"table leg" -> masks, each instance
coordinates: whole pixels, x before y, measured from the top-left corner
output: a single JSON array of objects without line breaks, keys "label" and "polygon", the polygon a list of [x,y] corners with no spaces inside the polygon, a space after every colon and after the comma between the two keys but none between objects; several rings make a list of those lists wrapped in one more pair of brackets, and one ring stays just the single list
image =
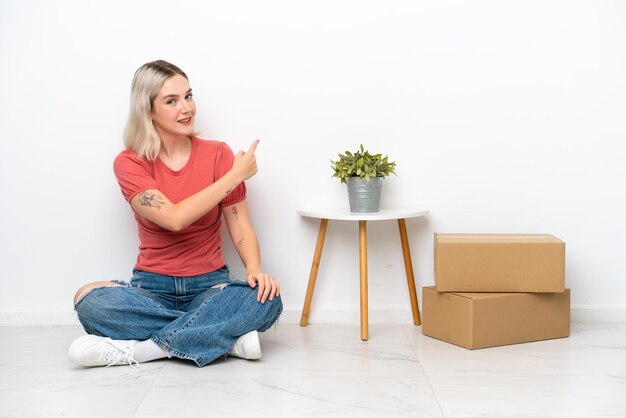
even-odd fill
[{"label": "table leg", "polygon": [[411,305],[413,317],[413,321],[416,326],[421,324],[418,301],[416,294],[416,290],[409,245],[407,235],[405,219],[398,219],[398,223],[400,234],[407,280],[408,285],[408,289]]},{"label": "table leg", "polygon": [[315,250],[307,289],[300,324],[301,326],[305,326],[308,324],[309,314],[311,304],[318,271],[322,253],[323,246],[327,229],[328,219],[321,219],[321,221]]},{"label": "table leg", "polygon": [[367,260],[367,234],[366,221],[359,221],[359,244],[360,266],[360,295],[361,317],[361,339],[364,341],[368,340],[368,283]]}]

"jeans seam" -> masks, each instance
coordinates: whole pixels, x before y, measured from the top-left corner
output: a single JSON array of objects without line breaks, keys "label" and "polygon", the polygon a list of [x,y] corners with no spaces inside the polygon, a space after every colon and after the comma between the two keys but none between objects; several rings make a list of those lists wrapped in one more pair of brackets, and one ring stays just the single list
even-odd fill
[{"label": "jeans seam", "polygon": [[169,342],[173,337],[177,333],[189,327],[196,320],[200,313],[200,308],[206,303],[211,300],[204,300],[201,304],[195,311],[193,316],[186,321],[184,325],[177,328],[171,331],[165,335],[162,339],[155,335],[151,338],[159,345],[162,344],[168,348],[164,348],[171,352],[180,358],[191,359],[198,363],[198,356],[191,356],[171,347]]}]

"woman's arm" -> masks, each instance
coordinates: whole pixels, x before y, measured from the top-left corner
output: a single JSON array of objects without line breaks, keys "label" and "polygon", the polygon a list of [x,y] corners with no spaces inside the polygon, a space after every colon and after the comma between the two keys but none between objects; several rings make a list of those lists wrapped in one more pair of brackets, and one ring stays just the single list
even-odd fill
[{"label": "woman's arm", "polygon": [[170,201],[163,193],[155,189],[151,189],[140,192],[131,199],[131,205],[136,213],[170,231],[179,231],[185,228],[207,213],[213,208],[237,186],[243,181],[253,176],[257,171],[255,152],[258,143],[257,139],[246,153],[240,152],[235,156],[233,167],[222,177],[214,183],[206,188],[175,204]]},{"label": "woman's arm", "polygon": [[258,288],[257,301],[264,303],[268,298],[271,302],[275,296],[279,296],[280,292],[280,286],[272,276],[262,271],[259,246],[255,231],[252,226],[250,219],[246,201],[241,201],[223,208],[224,217],[232,240],[242,261],[246,268],[246,280],[253,289],[258,282]]}]

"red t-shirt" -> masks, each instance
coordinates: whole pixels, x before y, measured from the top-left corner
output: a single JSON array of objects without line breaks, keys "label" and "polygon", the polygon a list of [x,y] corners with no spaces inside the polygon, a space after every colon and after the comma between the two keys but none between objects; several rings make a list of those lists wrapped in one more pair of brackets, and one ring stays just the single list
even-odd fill
[{"label": "red t-shirt", "polygon": [[[221,249],[221,219],[222,207],[236,203],[246,198],[246,184],[241,183],[215,207],[206,214],[180,232],[169,231],[135,213],[135,218],[137,222],[140,242],[139,252],[135,268],[150,272],[173,276],[192,276],[207,273],[221,268],[225,263]],[[134,152],[124,151],[117,156],[114,162],[114,171],[125,199],[129,202],[136,194],[148,189],[156,189],[162,192],[171,202],[176,203],[209,186],[228,172],[233,165],[234,155],[232,151],[225,143],[192,138],[192,148],[190,157],[186,165],[178,171],[172,170],[158,158],[154,161],[138,158]]]}]

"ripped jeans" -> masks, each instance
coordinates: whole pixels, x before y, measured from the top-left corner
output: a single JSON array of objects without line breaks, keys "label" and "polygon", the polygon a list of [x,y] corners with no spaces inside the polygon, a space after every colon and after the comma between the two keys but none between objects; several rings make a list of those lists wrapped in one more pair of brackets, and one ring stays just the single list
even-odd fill
[{"label": "ripped jeans", "polygon": [[151,340],[175,357],[192,360],[201,368],[227,352],[239,336],[255,330],[265,331],[275,323],[282,311],[282,301],[278,295],[262,304],[256,300],[258,289],[250,287],[246,281],[230,281],[228,267],[224,266],[220,269],[203,275],[187,277],[173,277],[136,270],[130,282],[117,282],[123,285],[94,288],[78,301],[75,307],[79,319],[87,333],[122,340]]}]

